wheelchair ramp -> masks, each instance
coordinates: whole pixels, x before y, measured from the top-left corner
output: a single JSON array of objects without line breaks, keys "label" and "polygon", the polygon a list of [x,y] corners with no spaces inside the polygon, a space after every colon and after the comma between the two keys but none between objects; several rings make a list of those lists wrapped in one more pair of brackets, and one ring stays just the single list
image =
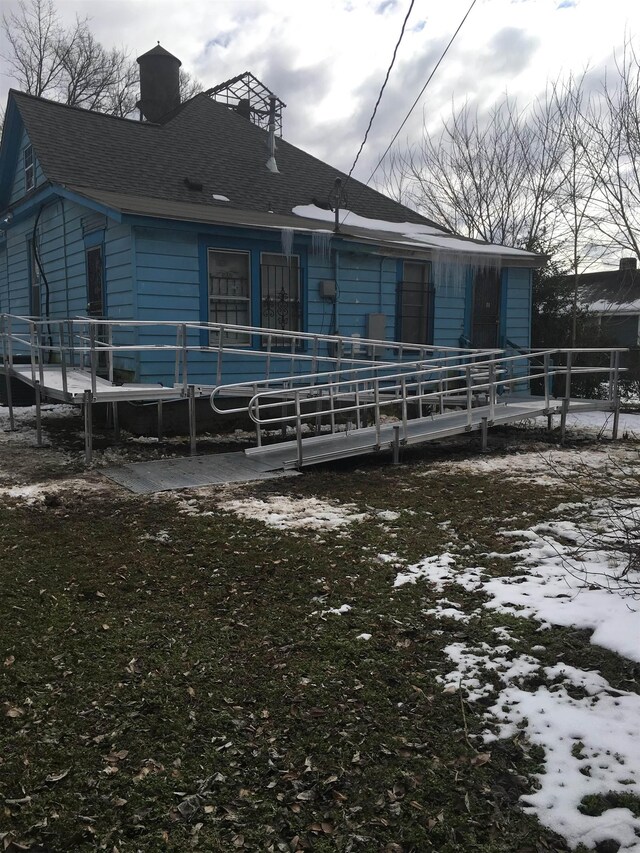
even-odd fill
[{"label": "wheelchair ramp", "polygon": [[[499,403],[492,406],[479,406],[468,411],[456,411],[408,420],[405,431],[401,422],[388,422],[381,424],[379,430],[374,426],[303,438],[301,442],[294,440],[267,446],[251,448],[244,451],[248,458],[264,463],[274,469],[279,468],[286,470],[391,449],[398,439],[401,446],[415,445],[443,438],[481,430],[485,421],[488,428],[547,415],[560,415],[562,407],[559,403],[548,408],[544,399],[524,398],[517,402]],[[569,406],[568,411],[606,409],[610,406],[603,401],[575,400]]]},{"label": "wheelchair ramp", "polygon": [[110,479],[137,494],[150,494],[156,492],[253,481],[288,475],[297,475],[297,471],[274,470],[270,462],[249,458],[241,451],[227,453],[127,464],[122,466],[104,469],[102,473]]}]

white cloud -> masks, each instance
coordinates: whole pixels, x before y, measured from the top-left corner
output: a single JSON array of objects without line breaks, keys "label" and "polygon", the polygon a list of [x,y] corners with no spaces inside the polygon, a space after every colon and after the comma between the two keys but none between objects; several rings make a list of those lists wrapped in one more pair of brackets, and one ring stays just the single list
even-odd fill
[{"label": "white cloud", "polygon": [[[111,0],[58,0],[57,6],[64,23],[71,23],[77,15],[90,17],[94,34],[107,46],[126,46],[135,57],[159,42],[182,60],[184,67],[210,86],[249,69],[288,104],[284,114],[284,137],[323,159],[348,170],[361,140],[408,6],[408,0],[262,0]],[[429,119],[449,110],[452,97],[476,99],[483,106],[507,90],[528,99],[544,88],[547,79],[567,70],[603,63],[627,33],[640,29],[640,5],[634,0],[608,0],[605,15],[600,0],[479,0],[400,140],[419,134],[423,112]],[[432,66],[468,7],[468,0],[451,0],[446,4],[416,4],[381,109],[355,176],[365,179],[421,88]],[[5,69],[0,79],[0,96],[4,100],[11,81]],[[7,0],[5,14],[17,8],[18,0]]]}]

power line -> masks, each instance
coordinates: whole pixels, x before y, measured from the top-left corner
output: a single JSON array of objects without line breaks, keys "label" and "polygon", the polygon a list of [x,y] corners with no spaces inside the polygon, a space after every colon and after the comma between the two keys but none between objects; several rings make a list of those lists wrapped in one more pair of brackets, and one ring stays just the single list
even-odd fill
[{"label": "power line", "polygon": [[367,128],[362,142],[349,172],[345,186],[351,176],[366,142],[385,88],[395,61],[398,49],[403,38],[407,22],[409,18],[414,5],[415,0],[411,0],[409,8],[403,22],[400,34],[394,49],[391,61],[386,73],[383,83],[380,90]]},{"label": "power line", "polygon": [[470,6],[462,19],[428,78],[389,144],[365,184],[368,185],[390,150],[428,86],[446,55],[477,1],[478,0],[472,0]]}]

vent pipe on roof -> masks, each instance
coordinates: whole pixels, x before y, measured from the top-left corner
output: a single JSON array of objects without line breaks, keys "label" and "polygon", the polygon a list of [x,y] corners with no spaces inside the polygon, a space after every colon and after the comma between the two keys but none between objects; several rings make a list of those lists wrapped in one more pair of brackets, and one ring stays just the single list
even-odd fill
[{"label": "vent pipe on roof", "polygon": [[235,111],[241,116],[249,121],[251,118],[251,104],[249,98],[241,98],[235,107]]},{"label": "vent pipe on roof", "polygon": [[266,164],[267,169],[273,173],[279,173],[275,157],[275,152],[276,148],[275,141],[275,122],[276,98],[272,96],[269,99],[269,115],[268,136],[269,158]]},{"label": "vent pipe on roof", "polygon": [[180,104],[179,68],[182,64],[180,60],[161,47],[159,43],[154,48],[137,58],[140,69],[140,99],[137,105],[146,120],[152,122],[161,122],[163,117],[175,110]]},{"label": "vent pipe on roof", "polygon": [[619,264],[619,270],[637,270],[637,257],[627,257],[625,258],[621,258]]}]

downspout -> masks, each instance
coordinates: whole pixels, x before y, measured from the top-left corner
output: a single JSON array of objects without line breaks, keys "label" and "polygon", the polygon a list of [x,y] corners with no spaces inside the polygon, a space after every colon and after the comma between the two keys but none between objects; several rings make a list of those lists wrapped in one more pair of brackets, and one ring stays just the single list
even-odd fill
[{"label": "downspout", "polygon": [[336,296],[334,306],[334,326],[333,335],[339,335],[339,307],[340,285],[339,281],[340,273],[340,265],[339,252],[336,248],[334,251],[334,275],[336,286]]},{"label": "downspout", "polygon": [[35,260],[43,283],[45,287],[45,318],[47,322],[47,332],[49,347],[49,355],[48,360],[50,364],[53,354],[52,350],[53,344],[51,330],[49,325],[50,313],[50,290],[48,281],[42,265],[36,239],[37,233],[37,227],[42,213],[46,205],[42,204],[38,210],[34,223],[32,234],[32,244]]},{"label": "downspout", "polygon": [[63,236],[64,254],[64,265],[65,289],[66,318],[70,317],[69,287],[68,272],[67,236],[66,210],[65,199],[61,199],[62,213]]}]

